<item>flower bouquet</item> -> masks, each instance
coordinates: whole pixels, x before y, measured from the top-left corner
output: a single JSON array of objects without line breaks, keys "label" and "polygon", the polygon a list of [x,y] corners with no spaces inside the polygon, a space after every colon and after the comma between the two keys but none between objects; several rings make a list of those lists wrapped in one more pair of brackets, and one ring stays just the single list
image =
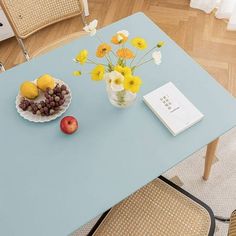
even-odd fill
[{"label": "flower bouquet", "polygon": [[[75,58],[74,61],[82,65],[86,63],[95,65],[95,66],[90,73],[92,80],[97,81],[105,80],[109,101],[116,107],[124,108],[129,106],[134,103],[134,102],[142,84],[142,80],[139,76],[135,75],[135,70],[146,63],[153,62],[159,65],[161,62],[161,54],[160,49],[164,44],[163,40],[159,42],[153,47],[146,51],[148,47],[146,40],[140,37],[136,37],[130,40],[129,39],[129,32],[126,30],[122,30],[115,33],[110,40],[114,47],[112,48],[111,44],[105,42],[99,34],[96,29],[98,21],[94,20],[88,25],[84,27],[84,30],[92,36],[96,36],[100,43],[96,51],[96,58],[105,58],[107,62],[106,64],[97,62],[98,61],[93,60],[88,57],[89,53],[86,49],[81,50]],[[82,72],[79,70],[72,73],[76,76],[81,76]],[[133,47],[135,51],[133,51],[128,47],[128,43]],[[139,51],[144,51],[138,59]],[[150,57],[150,53],[152,53]]]}]

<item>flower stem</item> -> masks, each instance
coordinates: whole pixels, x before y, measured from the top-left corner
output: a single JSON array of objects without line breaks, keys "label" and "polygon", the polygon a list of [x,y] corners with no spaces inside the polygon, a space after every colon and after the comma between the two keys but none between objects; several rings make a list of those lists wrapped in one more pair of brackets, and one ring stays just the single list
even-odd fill
[{"label": "flower stem", "polygon": [[132,64],[137,56],[138,51],[137,47],[136,49],[135,56],[130,63],[130,68]]},{"label": "flower stem", "polygon": [[87,61],[93,64],[99,65],[97,64],[100,64],[90,59],[87,59]]},{"label": "flower stem", "polygon": [[[128,59],[124,58],[123,59],[124,66],[126,66],[127,60]],[[123,44],[122,45],[121,49],[124,50],[125,48],[125,43]]]},{"label": "flower stem", "polygon": [[105,64],[95,62],[90,59],[87,59],[88,62],[87,63],[99,65],[101,65],[108,66]]},{"label": "flower stem", "polygon": [[157,47],[155,46],[152,48],[141,57],[139,61],[138,61],[136,66],[140,64],[138,63],[141,63],[145,57],[147,55],[151,52]]},{"label": "flower stem", "polygon": [[111,52],[117,59],[117,56],[113,50],[111,50]]},{"label": "flower stem", "polygon": [[145,61],[141,63],[136,65],[135,68],[136,68],[142,65],[154,60],[153,58],[150,59]]},{"label": "flower stem", "polygon": [[98,32],[98,30],[96,36],[99,42],[101,43],[105,42],[102,40],[102,38]]},{"label": "flower stem", "polygon": [[112,62],[109,58],[109,54],[107,55],[105,55],[105,57],[110,65],[113,66]]},{"label": "flower stem", "polygon": [[115,94],[117,95],[117,99],[118,105],[122,106],[125,105],[125,90],[121,90],[123,91],[119,91]]},{"label": "flower stem", "polygon": [[109,52],[107,55],[109,59],[111,64],[113,65]]}]

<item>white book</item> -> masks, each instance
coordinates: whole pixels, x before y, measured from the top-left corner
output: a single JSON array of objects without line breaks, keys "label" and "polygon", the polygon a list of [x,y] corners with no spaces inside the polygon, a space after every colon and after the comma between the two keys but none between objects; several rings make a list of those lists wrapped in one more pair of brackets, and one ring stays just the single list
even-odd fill
[{"label": "white book", "polygon": [[204,116],[184,95],[180,92],[172,82],[168,82],[168,83],[153,91],[144,96],[143,97],[144,101],[148,106],[155,114],[164,124],[174,136],[175,136],[193,125],[201,120]]}]

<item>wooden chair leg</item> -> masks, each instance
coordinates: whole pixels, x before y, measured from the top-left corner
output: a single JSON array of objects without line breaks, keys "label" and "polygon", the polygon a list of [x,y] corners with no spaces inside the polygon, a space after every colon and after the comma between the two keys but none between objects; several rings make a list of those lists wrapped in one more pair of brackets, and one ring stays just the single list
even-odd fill
[{"label": "wooden chair leg", "polygon": [[84,10],[85,16],[89,16],[89,9],[88,4],[88,0],[83,0]]},{"label": "wooden chair leg", "polygon": [[0,62],[0,72],[4,72],[5,70],[3,63]]},{"label": "wooden chair leg", "polygon": [[208,144],[206,154],[205,160],[205,164],[203,178],[204,180],[208,180],[209,177],[212,164],[215,157],[215,153],[217,148],[217,143],[218,145],[219,138],[216,139],[210,143]]}]

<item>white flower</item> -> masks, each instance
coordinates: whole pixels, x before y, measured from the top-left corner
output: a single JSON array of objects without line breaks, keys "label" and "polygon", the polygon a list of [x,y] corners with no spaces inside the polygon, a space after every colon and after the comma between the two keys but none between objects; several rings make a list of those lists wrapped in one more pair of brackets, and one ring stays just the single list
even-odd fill
[{"label": "white flower", "polygon": [[123,39],[123,38],[119,33],[117,37],[117,38],[120,43]]},{"label": "white flower", "polygon": [[90,36],[94,36],[96,33],[96,29],[98,22],[96,19],[94,20],[87,25],[83,28],[85,32],[86,31],[88,33],[90,33]]},{"label": "white flower", "polygon": [[126,37],[130,36],[129,35],[129,32],[126,30],[120,30],[122,31],[118,31],[117,34],[122,34]]},{"label": "white flower", "polygon": [[106,83],[106,84],[110,86],[111,82],[110,73],[105,73],[104,75],[104,79]]},{"label": "white flower", "polygon": [[113,71],[109,73],[109,77],[106,77],[106,82],[107,80],[110,85],[111,89],[114,91],[122,91],[124,89],[123,84],[124,78],[122,74],[116,71]]},{"label": "white flower", "polygon": [[152,53],[152,57],[154,60],[155,64],[159,65],[161,62],[161,60],[162,56],[160,51],[155,51]]}]

